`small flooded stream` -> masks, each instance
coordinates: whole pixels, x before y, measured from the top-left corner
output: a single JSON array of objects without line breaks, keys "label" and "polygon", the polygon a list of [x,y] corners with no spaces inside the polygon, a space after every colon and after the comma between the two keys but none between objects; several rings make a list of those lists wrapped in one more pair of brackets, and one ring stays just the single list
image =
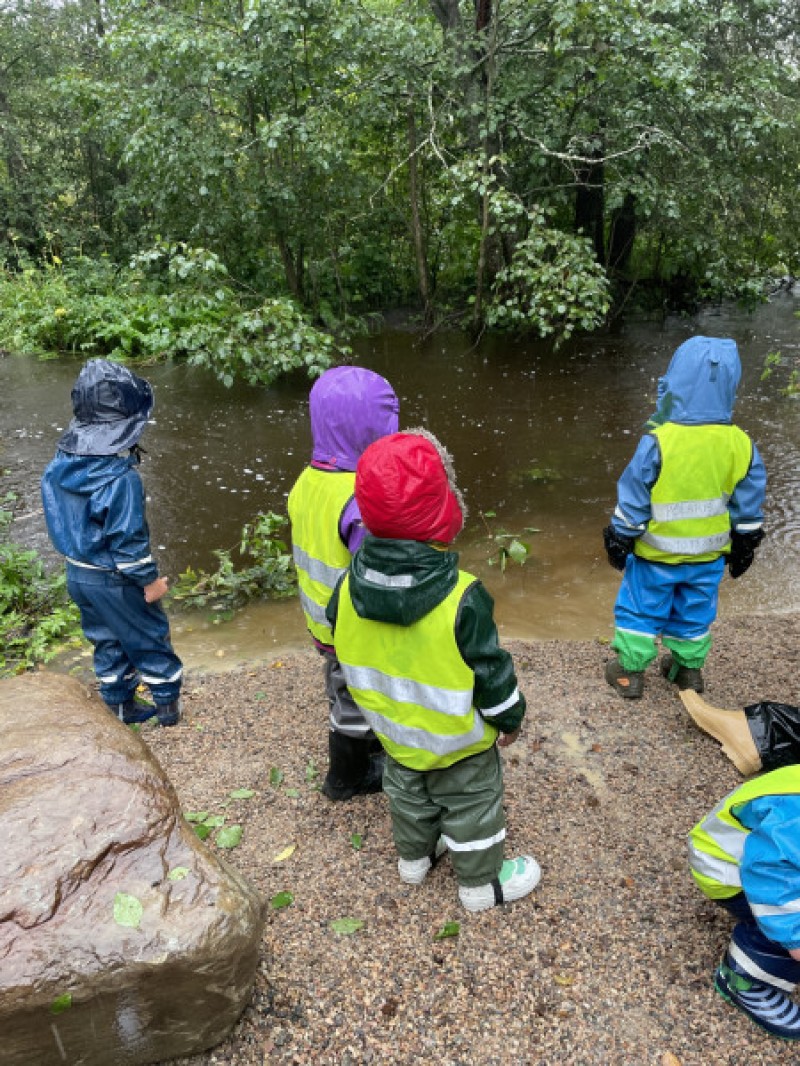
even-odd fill
[{"label": "small flooded stream", "polygon": [[[586,639],[611,634],[613,600],[620,578],[607,564],[600,535],[615,503],[615,482],[633,452],[644,422],[653,409],[657,382],[676,346],[694,332],[735,337],[745,369],[735,419],[757,442],[768,469],[767,537],[750,572],[738,582],[723,582],[722,613],[800,609],[800,403],[780,396],[786,373],[760,380],[766,354],[779,350],[786,359],[800,358],[800,300],[783,297],[749,315],[728,307],[687,320],[628,325],[619,335],[581,339],[554,353],[548,345],[491,337],[473,348],[463,334],[441,334],[423,341],[408,333],[386,332],[359,343],[355,360],[387,376],[401,400],[401,429],[425,425],[449,447],[469,509],[468,523],[458,542],[462,565],[482,578],[495,599],[498,623],[504,637]],[[285,512],[286,496],[310,454],[306,380],[285,381],[268,390],[239,386],[227,391],[207,374],[179,366],[142,369],[156,389],[154,420],[141,439],[147,453],[142,464],[154,550],[164,572],[174,577],[188,567],[214,568],[213,548],[237,546],[242,525],[262,510]],[[81,361],[62,359],[44,362],[20,356],[0,357],[0,461],[4,489],[19,496],[13,538],[50,554],[38,494],[38,479],[70,417],[69,392]],[[171,610],[177,647],[190,665],[211,668],[277,653],[293,646],[309,646],[295,599],[254,605],[226,623]],[[520,535],[532,548],[525,566],[491,566],[500,530]]]}]

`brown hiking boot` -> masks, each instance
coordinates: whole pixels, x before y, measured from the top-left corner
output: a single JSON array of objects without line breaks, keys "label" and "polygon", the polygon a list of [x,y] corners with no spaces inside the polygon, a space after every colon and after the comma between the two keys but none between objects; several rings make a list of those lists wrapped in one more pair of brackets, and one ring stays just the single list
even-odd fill
[{"label": "brown hiking boot", "polygon": [[691,668],[678,664],[672,655],[668,655],[661,660],[660,667],[661,674],[668,680],[676,684],[679,690],[691,689],[701,694],[704,690],[704,683],[702,673],[699,668]]},{"label": "brown hiking boot", "polygon": [[642,698],[644,688],[644,671],[626,671],[617,658],[608,662],[605,669],[605,678],[611,687],[623,698],[632,699]]}]

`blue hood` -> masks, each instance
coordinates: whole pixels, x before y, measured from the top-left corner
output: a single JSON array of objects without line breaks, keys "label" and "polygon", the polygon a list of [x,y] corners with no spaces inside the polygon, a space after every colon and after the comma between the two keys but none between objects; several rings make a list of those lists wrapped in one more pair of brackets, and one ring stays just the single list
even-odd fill
[{"label": "blue hood", "polygon": [[736,393],[741,377],[741,365],[736,343],[731,339],[696,336],[683,343],[675,352],[664,376],[659,379],[656,410],[647,425],[653,427],[669,422],[690,425],[713,423],[728,424],[732,422]]}]

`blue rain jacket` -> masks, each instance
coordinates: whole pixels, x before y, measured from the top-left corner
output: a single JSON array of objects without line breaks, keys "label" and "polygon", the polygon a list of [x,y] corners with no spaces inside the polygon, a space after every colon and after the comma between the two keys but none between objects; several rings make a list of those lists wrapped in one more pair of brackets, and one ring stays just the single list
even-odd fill
[{"label": "blue rain jacket", "polygon": [[759,909],[757,921],[765,936],[788,950],[800,948],[800,794],[785,795],[768,795],[756,798],[734,809],[735,817],[750,831],[745,842],[740,871],[743,890],[751,906],[789,909],[768,915]]},{"label": "blue rain jacket", "polygon": [[[738,386],[741,376],[741,366],[735,340],[697,336],[683,343],[675,352],[664,376],[659,379],[656,410],[648,423],[651,428],[669,422],[687,425],[731,424]],[[661,471],[661,457],[657,439],[649,433],[640,440],[632,459],[620,478],[617,488],[617,506],[611,522],[619,535],[630,538],[642,535],[651,517],[651,490]],[[749,473],[735,488],[728,505],[732,529],[744,533],[759,529],[763,523],[763,505],[766,487],[766,470],[755,444]]]},{"label": "blue rain jacket", "polygon": [[56,550],[73,562],[121,574],[143,588],[158,577],[158,568],[151,555],[149,531],[145,516],[145,498],[143,485],[136,467],[139,461],[136,453],[106,456],[74,455],[58,450],[42,477],[42,497],[48,533]]}]

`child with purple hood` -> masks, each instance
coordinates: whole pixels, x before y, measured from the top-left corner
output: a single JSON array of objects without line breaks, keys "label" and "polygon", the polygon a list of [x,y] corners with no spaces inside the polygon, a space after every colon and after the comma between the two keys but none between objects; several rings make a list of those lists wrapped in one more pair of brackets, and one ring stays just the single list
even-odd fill
[{"label": "child with purple hood", "polygon": [[399,403],[394,390],[383,377],[363,367],[343,366],[327,370],[311,388],[309,402],[313,449],[311,462],[303,471],[289,494],[288,507],[300,599],[309,632],[324,661],[325,686],[329,704],[329,769],[321,790],[330,800],[347,800],[355,796],[381,791],[384,759],[378,742],[349,693],[333,645],[332,632],[325,613],[334,588],[366,535],[354,494],[356,464],[364,450],[377,439],[398,431]]}]

